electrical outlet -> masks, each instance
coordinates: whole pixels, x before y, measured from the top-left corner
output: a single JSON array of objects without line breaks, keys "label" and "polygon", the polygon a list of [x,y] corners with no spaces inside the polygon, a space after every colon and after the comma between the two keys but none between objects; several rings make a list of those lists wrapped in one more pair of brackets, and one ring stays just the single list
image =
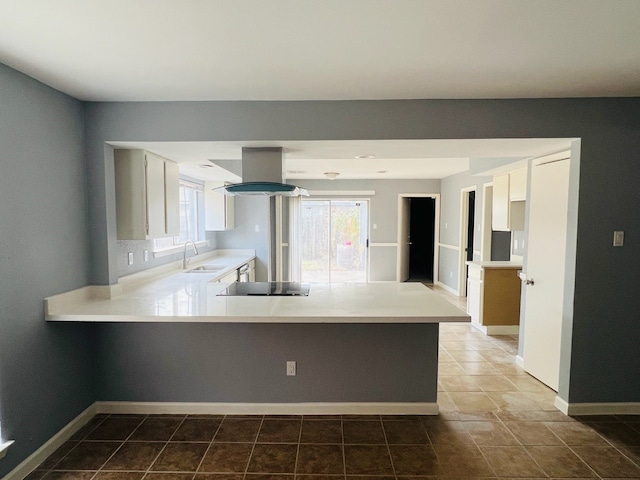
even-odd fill
[{"label": "electrical outlet", "polygon": [[149,260],[149,252],[148,250],[144,250],[143,252],[143,256],[144,262],[148,262]]},{"label": "electrical outlet", "polygon": [[372,227],[373,227],[374,230],[378,228],[376,223],[374,223]]},{"label": "electrical outlet", "polygon": [[259,224],[256,224],[255,227],[255,232],[259,232],[260,231],[260,227]]},{"label": "electrical outlet", "polygon": [[131,252],[129,252],[128,255],[128,265],[133,265],[134,261],[133,253]]},{"label": "electrical outlet", "polygon": [[287,376],[296,376],[296,372],[297,370],[296,365],[296,361],[287,361],[286,364],[286,372]]},{"label": "electrical outlet", "polygon": [[620,247],[624,245],[624,231],[614,231],[613,244],[614,247]]}]

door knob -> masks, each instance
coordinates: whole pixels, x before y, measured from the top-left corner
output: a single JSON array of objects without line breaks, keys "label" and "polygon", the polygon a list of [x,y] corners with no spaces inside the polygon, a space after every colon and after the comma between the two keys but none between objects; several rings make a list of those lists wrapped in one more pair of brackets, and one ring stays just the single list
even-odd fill
[{"label": "door knob", "polygon": [[528,279],[525,272],[524,274],[521,270],[518,274],[518,276],[525,285],[534,285],[534,280],[529,278]]}]

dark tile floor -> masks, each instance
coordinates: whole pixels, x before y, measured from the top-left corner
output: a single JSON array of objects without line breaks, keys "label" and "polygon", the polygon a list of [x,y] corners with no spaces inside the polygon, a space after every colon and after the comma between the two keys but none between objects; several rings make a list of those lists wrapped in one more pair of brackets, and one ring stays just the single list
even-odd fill
[{"label": "dark tile floor", "polygon": [[332,480],[373,480],[425,478],[640,478],[640,416],[569,418],[557,412],[536,410],[534,415],[527,411],[474,413],[444,412],[438,417],[398,416],[148,416],[98,415],[29,476],[29,480],[293,480]]},{"label": "dark tile floor", "polygon": [[640,416],[615,416],[567,417],[552,406],[556,394],[514,364],[517,336],[486,337],[466,324],[440,324],[439,398],[440,416],[172,416],[98,415],[28,476],[29,480],[415,480],[431,478],[462,479],[620,478],[640,479]]}]

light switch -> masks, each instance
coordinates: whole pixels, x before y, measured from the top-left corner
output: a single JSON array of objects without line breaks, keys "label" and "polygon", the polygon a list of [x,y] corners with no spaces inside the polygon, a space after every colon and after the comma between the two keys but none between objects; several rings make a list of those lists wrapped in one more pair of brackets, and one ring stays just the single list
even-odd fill
[{"label": "light switch", "polygon": [[613,244],[614,247],[620,247],[624,245],[624,231],[614,231]]}]

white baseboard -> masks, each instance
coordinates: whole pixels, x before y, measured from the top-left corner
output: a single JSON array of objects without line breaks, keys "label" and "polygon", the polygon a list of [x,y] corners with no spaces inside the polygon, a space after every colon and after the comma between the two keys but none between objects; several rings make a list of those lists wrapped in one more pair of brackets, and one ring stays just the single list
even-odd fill
[{"label": "white baseboard", "polygon": [[437,280],[435,284],[452,294],[456,296],[459,296],[459,292],[451,287]]},{"label": "white baseboard", "polygon": [[438,403],[405,402],[391,403],[380,402],[364,403],[337,403],[332,402],[320,403],[215,403],[149,402],[95,402],[96,413],[123,414],[221,414],[288,415],[320,415],[324,414],[383,415],[439,415]]},{"label": "white baseboard", "polygon": [[553,404],[563,413],[570,416],[582,415],[636,415],[640,414],[640,402],[622,402],[600,403],[568,403],[557,395]]},{"label": "white baseboard", "polygon": [[472,326],[481,332],[486,335],[515,335],[519,333],[519,325],[487,325],[487,326],[476,323],[472,321],[471,324]]},{"label": "white baseboard", "polygon": [[95,403],[86,409],[58,432],[33,453],[6,475],[1,480],[22,480],[61,446],[68,440],[94,416],[97,412]]},{"label": "white baseboard", "polygon": [[522,356],[518,355],[516,355],[515,360],[516,365],[524,369],[524,360]]}]

